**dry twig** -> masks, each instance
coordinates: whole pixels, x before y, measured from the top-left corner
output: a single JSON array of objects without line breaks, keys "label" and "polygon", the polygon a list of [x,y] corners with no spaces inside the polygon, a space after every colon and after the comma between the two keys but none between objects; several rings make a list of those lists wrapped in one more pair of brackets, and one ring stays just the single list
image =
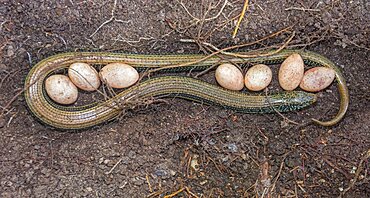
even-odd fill
[{"label": "dry twig", "polygon": [[282,161],[280,165],[280,167],[278,173],[274,179],[274,182],[272,184],[269,192],[273,192],[275,188],[277,180],[279,179],[281,173],[284,166],[284,164],[286,157],[291,153],[289,152],[288,152],[284,154]]},{"label": "dry twig", "polygon": [[222,54],[236,57],[241,58],[247,58],[260,57],[269,56],[277,53],[284,49],[289,43],[293,38],[295,34],[294,31],[284,44],[277,49],[264,53],[258,53],[252,54],[254,53],[243,54],[227,52],[229,50],[235,49],[255,44],[267,39],[287,31],[290,28],[286,28],[284,29],[279,31],[263,38],[256,41],[244,44],[227,47],[214,52],[204,57],[194,61],[179,64],[173,65],[169,65],[154,69],[150,70],[149,72],[151,73],[166,69],[182,67],[193,65],[200,62],[208,59],[218,54]]},{"label": "dry twig", "polygon": [[[228,2],[228,0],[225,0],[222,6],[219,11],[215,16],[208,18],[200,19],[191,14],[187,8],[182,1],[181,3],[180,1],[180,4],[184,9],[189,16],[195,21],[195,24],[197,24],[202,21],[211,21],[217,19],[221,14],[226,6]],[[210,12],[208,11],[212,8],[209,8],[207,12]],[[205,18],[205,15],[204,16]]]},{"label": "dry twig", "polygon": [[350,183],[346,189],[344,189],[340,196],[340,197],[344,197],[344,196],[349,190],[353,188],[358,179],[360,174],[364,167],[362,166],[364,166],[364,162],[366,162],[370,157],[370,149],[366,151],[360,161],[357,167],[357,169],[355,173],[355,177],[352,179],[351,179]]},{"label": "dry twig", "polygon": [[178,190],[168,195],[164,196],[164,198],[171,198],[177,195],[185,190],[185,188],[183,187]]},{"label": "dry twig", "polygon": [[164,196],[164,198],[170,198],[174,197],[180,193],[184,191],[188,194],[189,194],[193,197],[198,198],[197,194],[196,196],[193,192],[191,192],[189,187],[183,187],[181,188],[175,192],[172,193],[168,195]]},{"label": "dry twig", "polygon": [[236,26],[232,35],[232,38],[235,38],[239,28],[241,22],[244,17],[245,13],[246,12],[248,8],[249,0],[245,0],[243,8],[240,16],[237,22]]},{"label": "dry twig", "polygon": [[150,175],[146,174],[146,180],[148,185],[149,191],[150,192],[152,193],[153,192],[149,178],[149,176]]},{"label": "dry twig", "polygon": [[107,174],[111,174],[112,172],[118,165],[122,160],[122,157],[108,172],[105,173]]},{"label": "dry twig", "polygon": [[115,18],[115,12],[117,4],[117,0],[114,0],[114,4],[112,9],[111,12],[111,17],[100,25],[93,33],[89,36],[90,38],[94,36],[102,27],[111,22],[114,21],[122,23],[128,23],[131,21],[126,21],[120,20]]},{"label": "dry twig", "polygon": [[311,9],[307,8],[295,7],[288,7],[290,8],[286,8],[285,11],[297,10],[300,11],[307,11],[318,12],[322,11],[319,9]]}]

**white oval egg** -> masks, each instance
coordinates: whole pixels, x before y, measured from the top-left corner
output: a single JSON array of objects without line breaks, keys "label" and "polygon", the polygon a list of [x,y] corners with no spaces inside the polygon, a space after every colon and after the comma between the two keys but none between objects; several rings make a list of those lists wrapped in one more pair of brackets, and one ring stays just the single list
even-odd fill
[{"label": "white oval egg", "polygon": [[225,63],[226,64],[221,64],[216,70],[215,74],[216,80],[220,85],[221,86],[227,89],[234,90],[239,90],[243,89],[244,85],[244,80],[242,72],[235,66],[231,64]]},{"label": "white oval egg", "polygon": [[328,87],[333,81],[335,77],[335,72],[333,69],[325,67],[315,67],[306,71],[302,80],[300,84],[300,88],[306,91],[313,92],[317,92],[322,90]]},{"label": "white oval egg", "polygon": [[245,86],[250,90],[253,91],[258,91],[262,90],[267,87],[270,83],[272,79],[272,73],[271,69],[267,66],[263,64],[259,64],[251,67],[247,72],[244,79]]},{"label": "white oval egg", "polygon": [[109,86],[113,88],[126,88],[136,83],[139,78],[139,75],[135,68],[129,65],[122,63],[110,63],[102,68],[99,73],[100,79],[104,82]]},{"label": "white oval egg", "polygon": [[66,75],[57,75],[53,75],[49,77],[45,80],[45,88],[48,95],[52,100],[58,103],[63,104],[71,104],[75,102],[77,100],[78,96],[78,90],[77,88]]},{"label": "white oval egg", "polygon": [[289,90],[287,91],[293,90],[298,87],[303,77],[304,73],[304,64],[303,60],[299,54],[295,53],[295,54],[290,55],[281,65],[279,69],[278,78],[280,86],[285,90]]},{"label": "white oval egg", "polygon": [[68,75],[72,82],[79,88],[86,91],[94,91],[98,89],[100,85],[100,81],[98,73],[93,67],[86,63],[75,63],[71,64],[68,70]]}]

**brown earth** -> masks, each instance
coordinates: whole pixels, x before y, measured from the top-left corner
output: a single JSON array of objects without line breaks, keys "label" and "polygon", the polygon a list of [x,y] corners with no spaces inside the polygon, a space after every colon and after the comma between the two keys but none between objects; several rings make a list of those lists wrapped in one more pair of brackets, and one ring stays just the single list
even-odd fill
[{"label": "brown earth", "polygon": [[[0,69],[1,85],[0,106],[4,107],[23,87],[24,78],[35,63],[53,54],[79,49],[88,50],[118,50],[131,53],[202,53],[197,45],[180,42],[180,39],[197,38],[221,47],[250,42],[292,25],[296,34],[289,46],[316,51],[334,61],[342,70],[348,82],[351,100],[349,109],[344,119],[335,127],[320,127],[309,122],[310,118],[330,119],[338,110],[338,96],[335,84],[319,95],[319,101],[313,106],[301,111],[284,114],[287,118],[299,122],[298,126],[287,122],[279,115],[263,115],[241,114],[220,108],[207,106],[178,99],[167,99],[169,104],[161,103],[130,112],[117,121],[78,132],[62,131],[45,126],[36,120],[27,109],[24,97],[18,97],[9,107],[0,121],[0,197],[161,197],[175,192],[183,187],[187,188],[176,197],[275,197],[279,195],[289,197],[369,197],[369,159],[364,157],[370,147],[369,78],[369,53],[370,3],[366,1],[275,1],[249,1],[250,5],[236,38],[231,39],[236,20],[228,21],[223,27],[221,23],[241,13],[244,1],[228,1],[223,8],[224,0],[211,2],[214,7],[208,13],[209,1],[183,1],[189,12],[201,21],[188,29],[192,19],[179,1],[135,1],[119,0],[114,11],[114,19],[107,23],[92,35],[99,26],[111,17],[114,1],[66,0],[50,1],[0,0]],[[252,47],[260,48],[281,42],[288,34]],[[277,89],[276,78],[270,89]],[[213,79],[212,74],[206,74],[206,79]]]}]

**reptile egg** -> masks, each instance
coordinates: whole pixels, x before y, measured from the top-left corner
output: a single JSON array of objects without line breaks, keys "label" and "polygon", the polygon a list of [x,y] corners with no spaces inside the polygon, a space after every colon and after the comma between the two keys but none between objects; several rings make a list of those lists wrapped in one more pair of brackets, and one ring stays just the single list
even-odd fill
[{"label": "reptile egg", "polygon": [[94,91],[98,89],[100,85],[100,80],[97,71],[93,67],[88,64],[84,63],[74,63],[72,64],[71,64],[68,70],[68,75],[72,82],[79,88],[86,91]]},{"label": "reptile egg", "polygon": [[216,80],[220,85],[221,86],[227,89],[234,90],[239,90],[243,89],[244,85],[244,81],[242,73],[237,67],[231,64],[225,63],[226,64],[222,64],[216,69],[215,76]]},{"label": "reptile egg", "polygon": [[67,76],[61,75],[52,75],[45,80],[45,89],[49,97],[56,102],[62,104],[71,104],[75,102],[77,100],[78,96],[78,90],[77,88]]},{"label": "reptile egg", "polygon": [[295,54],[290,55],[281,65],[279,69],[278,78],[280,86],[285,90],[289,90],[287,91],[293,90],[298,87],[303,77],[304,73],[304,64],[303,60],[299,54],[295,53]]},{"label": "reptile egg", "polygon": [[257,64],[259,65],[255,65],[248,70],[245,76],[244,82],[246,87],[250,90],[254,91],[258,91],[262,90],[267,87],[270,83],[272,79],[272,73],[271,69],[267,66],[263,64]]},{"label": "reptile egg", "polygon": [[99,75],[102,81],[106,83],[109,86],[113,88],[126,88],[136,83],[139,78],[139,75],[137,71],[132,66],[122,63],[110,63],[101,69]]},{"label": "reptile egg", "polygon": [[325,67],[315,67],[306,71],[302,80],[300,84],[300,88],[306,91],[313,92],[317,92],[322,90],[328,87],[333,81],[335,77],[335,72],[333,69]]}]

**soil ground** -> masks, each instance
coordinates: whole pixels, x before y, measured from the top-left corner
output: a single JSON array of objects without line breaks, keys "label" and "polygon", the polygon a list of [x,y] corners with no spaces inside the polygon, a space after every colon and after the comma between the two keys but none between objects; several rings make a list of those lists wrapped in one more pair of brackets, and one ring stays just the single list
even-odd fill
[{"label": "soil ground", "polygon": [[[370,2],[364,1],[287,1],[249,1],[249,7],[235,39],[231,37],[237,18],[230,20],[241,12],[244,1],[181,1],[118,0],[116,6],[112,0],[102,1],[62,0],[52,1],[0,0],[0,104],[3,108],[23,87],[24,79],[31,67],[41,60],[53,54],[80,49],[85,50],[118,51],[131,53],[158,54],[203,53],[196,44],[180,42],[180,39],[196,38],[210,43],[220,48],[253,41],[289,26],[297,33],[289,46],[312,50],[329,58],[342,69],[350,91],[350,107],[345,117],[338,125],[331,127],[321,127],[310,123],[310,118],[331,119],[338,110],[338,94],[335,84],[319,94],[319,101],[314,105],[302,111],[283,114],[288,118],[295,121],[300,125],[288,123],[280,115],[262,115],[242,114],[216,107],[212,107],[178,99],[167,99],[168,103],[153,104],[139,110],[131,111],[119,120],[85,130],[74,132],[57,130],[44,125],[37,121],[28,110],[23,96],[17,98],[8,108],[5,115],[0,120],[0,197],[162,197],[183,189],[176,197],[304,197],[370,197],[369,178],[369,159],[365,156],[370,147],[369,81],[370,77],[369,64]],[[279,43],[289,35],[287,34],[241,50],[249,50]],[[212,72],[203,78],[214,82]],[[276,78],[270,88],[278,89]],[[196,24],[191,15],[200,20]],[[97,28],[113,16],[112,20]]]}]

